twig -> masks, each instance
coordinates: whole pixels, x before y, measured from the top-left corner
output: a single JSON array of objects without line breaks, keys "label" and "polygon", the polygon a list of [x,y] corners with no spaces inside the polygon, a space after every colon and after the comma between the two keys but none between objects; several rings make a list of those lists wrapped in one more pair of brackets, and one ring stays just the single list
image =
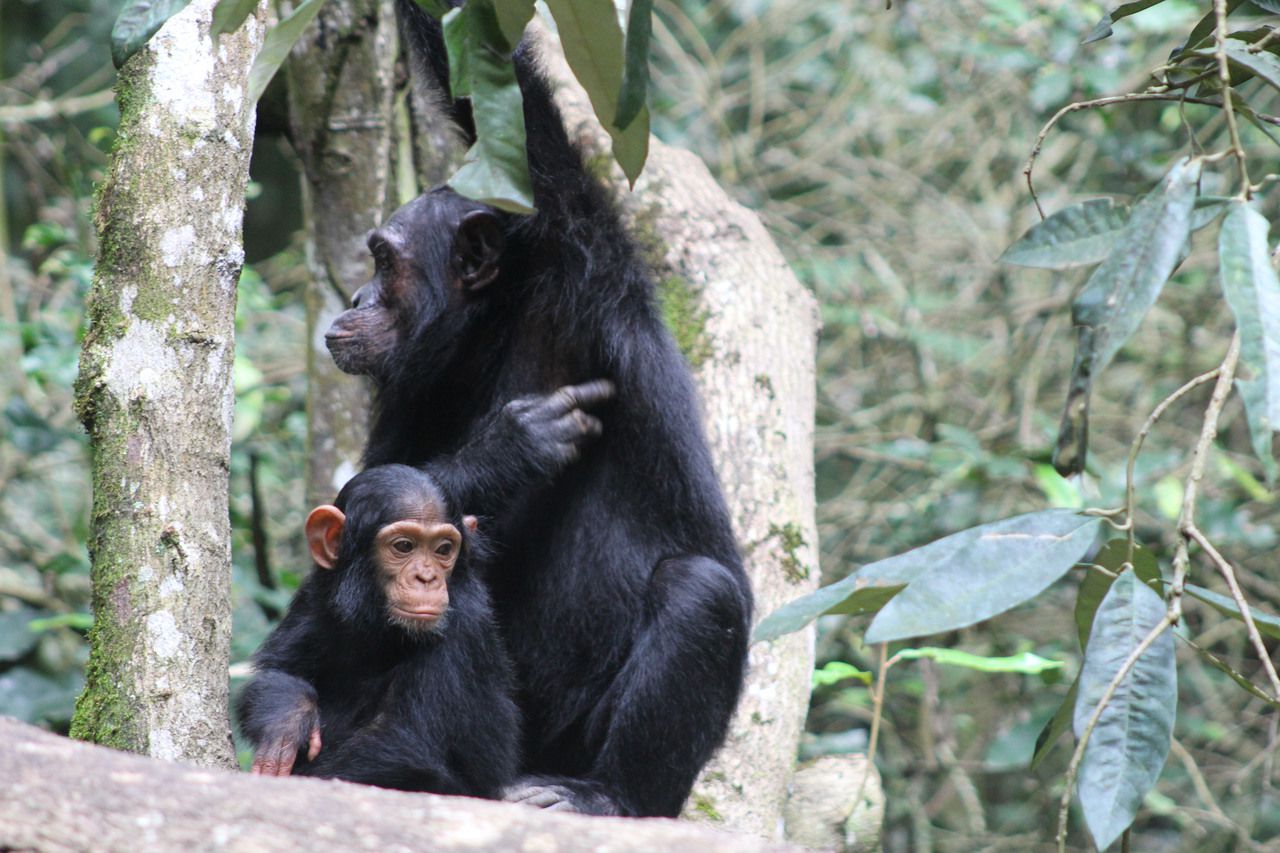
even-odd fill
[{"label": "twig", "polygon": [[[1032,174],[1035,162],[1039,155],[1048,134],[1061,118],[1072,112],[1130,102],[1155,101],[1181,102],[1223,108],[1222,100],[1206,98],[1190,97],[1179,94],[1159,92],[1143,92],[1102,98],[1074,103],[1061,108],[1044,126],[1037,136],[1030,156],[1023,170],[1031,197],[1042,219],[1045,215],[1034,188]],[[1280,117],[1258,113],[1256,118],[1269,124],[1280,126]]]},{"label": "twig", "polygon": [[113,102],[116,96],[112,89],[105,89],[90,94],[74,97],[51,100],[42,100],[27,104],[0,106],[0,125],[16,124],[75,115],[105,106]]},{"label": "twig", "polygon": [[1251,183],[1248,176],[1246,155],[1241,142],[1231,99],[1231,85],[1230,70],[1227,61],[1225,43],[1227,32],[1227,0],[1214,0],[1215,26],[1214,41],[1220,81],[1224,95],[1222,99],[1222,107],[1231,140],[1231,150],[1236,159],[1242,187],[1241,191],[1247,201]]}]

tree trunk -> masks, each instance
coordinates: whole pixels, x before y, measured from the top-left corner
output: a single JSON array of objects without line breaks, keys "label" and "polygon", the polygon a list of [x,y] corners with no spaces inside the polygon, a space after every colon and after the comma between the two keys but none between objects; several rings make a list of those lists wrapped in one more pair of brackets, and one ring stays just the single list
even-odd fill
[{"label": "tree trunk", "polygon": [[352,850],[519,851],[542,853],[689,851],[696,853],[754,853],[787,849],[775,844],[664,819],[593,818],[483,800],[391,791],[341,782],[302,778],[279,779],[161,764],[67,740],[20,723],[0,719],[0,850],[81,851],[124,853],[221,849],[246,853],[309,851],[313,853],[345,853]]},{"label": "tree trunk", "polygon": [[233,395],[231,378],[236,287],[243,258],[240,231],[255,117],[244,97],[247,74],[265,29],[257,17],[214,49],[209,30],[214,0],[197,0],[173,18],[122,68],[117,86],[121,117],[116,148],[98,204],[99,251],[77,391],[77,410],[92,440],[94,502],[90,543],[95,621],[85,690],[78,703],[72,728],[74,736],[161,758],[214,766],[234,765],[227,712],[230,615],[230,538],[227,496]]},{"label": "tree trunk", "polygon": [[398,41],[393,0],[330,0],[293,49],[287,66],[292,138],[304,168],[303,190],[306,221],[306,255],[311,274],[306,296],[308,332],[308,441],[307,505],[330,502],[339,488],[357,471],[367,434],[370,397],[365,381],[339,372],[326,348],[322,335],[337,314],[346,309],[355,290],[368,278],[370,266],[364,237],[396,207],[394,157],[395,66]]},{"label": "tree trunk", "polygon": [[[652,140],[648,163],[632,193],[615,167],[612,181],[657,274],[662,310],[692,368],[702,396],[704,424],[754,590],[756,622],[790,599],[815,589],[819,580],[813,470],[813,434],[815,353],[818,319],[815,300],[800,284],[756,215],[730,199],[695,155]],[[685,816],[776,839],[808,704],[813,663],[813,628],[771,642],[752,645],[747,683],[726,744],[702,774],[686,807]],[[571,134],[592,154],[607,151],[608,139],[557,51],[549,51],[548,69],[560,85],[557,92]]]}]

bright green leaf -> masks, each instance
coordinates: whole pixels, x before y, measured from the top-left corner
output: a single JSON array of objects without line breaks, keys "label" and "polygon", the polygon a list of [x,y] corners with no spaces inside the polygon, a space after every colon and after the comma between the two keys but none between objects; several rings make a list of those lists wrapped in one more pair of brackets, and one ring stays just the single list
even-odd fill
[{"label": "bright green leaf", "polygon": [[652,0],[631,0],[625,37],[625,63],[617,113],[613,123],[620,128],[627,128],[646,104],[649,81],[649,49],[652,27]]},{"label": "bright green leaf", "polygon": [[1078,509],[1084,506],[1084,498],[1077,484],[1063,477],[1055,471],[1051,465],[1043,464],[1036,464],[1033,470],[1034,479],[1044,494],[1049,505],[1056,508],[1065,508]]},{"label": "bright green leaf", "polygon": [[111,52],[114,65],[118,70],[135,53],[173,16],[188,6],[191,0],[130,0],[115,19],[111,34]]},{"label": "bright green leaf", "polygon": [[887,642],[957,629],[985,620],[1034,597],[1067,572],[1082,557],[1096,537],[1100,519],[1064,509],[1053,509],[1023,515],[957,533],[928,547],[952,540],[956,546],[941,560],[929,560],[921,572],[877,614],[866,634],[867,643]]},{"label": "bright green leaf", "polygon": [[246,97],[249,103],[256,103],[307,27],[319,12],[325,0],[303,0],[290,15],[268,30],[264,38],[263,45],[250,70]]},{"label": "bright green leaf", "polygon": [[840,661],[831,661],[813,672],[812,681],[814,687],[831,686],[848,679],[855,679],[864,684],[869,685],[872,681],[872,674],[861,670],[848,663]]},{"label": "bright green leaf", "polygon": [[1133,2],[1123,3],[1115,7],[1101,19],[1088,36],[1084,39],[1083,43],[1088,44],[1109,37],[1112,33],[1112,25],[1120,19],[1134,14],[1165,1],[1163,0],[1136,0]]},{"label": "bright green leaf", "polygon": [[1083,472],[1087,453],[1088,407],[1092,383],[1137,328],[1182,257],[1189,236],[1201,165],[1200,159],[1183,159],[1174,165],[1159,188],[1141,199],[1131,212],[1127,227],[1104,262],[1094,271],[1072,304],[1072,319],[1078,335],[1068,394],[1053,460],[1055,469],[1065,476]]},{"label": "bright green leaf", "polygon": [[952,649],[936,647],[923,647],[914,649],[902,649],[895,653],[895,657],[906,659],[930,659],[940,664],[965,668],[984,672],[1003,673],[1016,673],[1032,675],[1062,668],[1063,662],[1050,660],[1028,652],[1013,656],[997,657],[986,657]]},{"label": "bright green leaf", "polygon": [[1219,245],[1220,275],[1226,299],[1234,315],[1241,338],[1240,359],[1250,376],[1235,380],[1244,402],[1254,450],[1261,461],[1269,484],[1276,482],[1277,466],[1272,450],[1273,433],[1280,425],[1280,281],[1271,263],[1268,239],[1269,225],[1264,217],[1244,202],[1233,205],[1220,230]]},{"label": "bright green leaf", "polygon": [[[1143,798],[1155,783],[1165,763],[1169,751],[1177,699],[1173,635],[1167,629],[1136,662],[1102,712],[1086,746],[1077,781],[1077,791],[1089,830],[1098,848],[1105,849],[1132,823]],[[1109,685],[1131,653],[1165,618],[1165,602],[1130,571],[1117,578],[1096,613],[1080,677],[1080,689],[1074,713],[1074,732],[1079,739]]]},{"label": "bright green leaf", "polygon": [[1130,213],[1129,208],[1110,199],[1092,199],[1056,212],[1031,228],[1004,252],[999,260],[1016,265],[1059,270],[1099,263],[1107,258],[1128,225]]},{"label": "bright green leaf", "polygon": [[73,613],[64,613],[49,617],[31,620],[28,626],[32,632],[40,633],[61,628],[67,627],[83,631],[89,630],[93,624],[93,617],[91,613]]},{"label": "bright green leaf", "polygon": [[223,34],[235,32],[256,8],[259,0],[220,0],[214,10],[211,34],[216,44],[219,37]]}]

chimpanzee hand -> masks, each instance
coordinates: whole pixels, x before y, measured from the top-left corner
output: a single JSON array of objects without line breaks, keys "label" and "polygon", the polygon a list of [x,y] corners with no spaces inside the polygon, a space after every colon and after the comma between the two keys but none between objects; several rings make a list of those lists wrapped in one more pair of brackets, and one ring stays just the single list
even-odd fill
[{"label": "chimpanzee hand", "polygon": [[553,474],[579,459],[586,443],[598,437],[602,431],[601,421],[586,411],[609,401],[614,396],[615,386],[611,381],[602,379],[576,385],[564,386],[549,394],[525,396],[511,400],[502,407],[499,417],[498,434],[505,436],[517,446],[510,448],[545,474]]},{"label": "chimpanzee hand", "polygon": [[287,709],[267,725],[256,745],[251,771],[254,775],[287,776],[292,772],[297,754],[303,745],[307,745],[307,761],[314,761],[319,754],[322,746],[319,716],[314,694],[310,696],[298,695],[291,708]]}]

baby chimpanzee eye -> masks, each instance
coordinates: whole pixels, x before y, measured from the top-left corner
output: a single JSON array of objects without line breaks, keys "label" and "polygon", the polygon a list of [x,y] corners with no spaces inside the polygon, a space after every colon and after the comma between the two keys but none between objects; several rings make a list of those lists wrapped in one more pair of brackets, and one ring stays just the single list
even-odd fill
[{"label": "baby chimpanzee eye", "polygon": [[395,540],[392,544],[393,549],[400,554],[410,554],[414,549],[414,545],[412,541],[406,538],[400,538]]},{"label": "baby chimpanzee eye", "polygon": [[453,543],[449,541],[445,541],[440,543],[435,550],[436,555],[443,558],[447,558],[453,554]]}]

